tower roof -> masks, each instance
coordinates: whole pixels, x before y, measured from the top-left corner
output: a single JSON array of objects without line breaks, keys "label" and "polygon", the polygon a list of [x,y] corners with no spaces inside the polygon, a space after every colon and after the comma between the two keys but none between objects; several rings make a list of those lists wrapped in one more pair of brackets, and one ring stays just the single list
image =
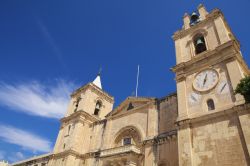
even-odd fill
[{"label": "tower roof", "polygon": [[102,89],[101,81],[100,74],[100,72],[92,83],[101,89]]}]

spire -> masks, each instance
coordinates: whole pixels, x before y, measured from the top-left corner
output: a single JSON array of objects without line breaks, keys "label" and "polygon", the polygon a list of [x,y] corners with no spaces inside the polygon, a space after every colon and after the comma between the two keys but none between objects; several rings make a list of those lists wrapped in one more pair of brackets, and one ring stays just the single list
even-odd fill
[{"label": "spire", "polygon": [[98,74],[97,75],[97,76],[93,82],[92,83],[101,89],[102,89],[101,80],[101,76],[100,78],[101,74],[101,69],[100,69]]}]

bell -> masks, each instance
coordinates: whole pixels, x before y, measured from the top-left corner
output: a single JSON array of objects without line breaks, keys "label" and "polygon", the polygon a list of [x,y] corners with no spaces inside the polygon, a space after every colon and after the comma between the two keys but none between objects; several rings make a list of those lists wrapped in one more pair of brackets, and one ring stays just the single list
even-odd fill
[{"label": "bell", "polygon": [[202,53],[200,52],[206,51],[206,46],[204,40],[205,39],[199,38],[196,40],[195,48],[196,52],[196,54]]},{"label": "bell", "polygon": [[193,25],[194,25],[199,22],[199,15],[197,13],[193,12],[190,18],[190,24]]},{"label": "bell", "polygon": [[199,19],[199,17],[197,13],[195,12],[193,12],[191,16],[191,21],[195,22],[195,21]]},{"label": "bell", "polygon": [[97,103],[95,108],[98,109],[102,108],[101,107],[101,104],[99,103]]},{"label": "bell", "polygon": [[204,42],[199,38],[196,42],[196,46],[200,45],[204,45]]}]

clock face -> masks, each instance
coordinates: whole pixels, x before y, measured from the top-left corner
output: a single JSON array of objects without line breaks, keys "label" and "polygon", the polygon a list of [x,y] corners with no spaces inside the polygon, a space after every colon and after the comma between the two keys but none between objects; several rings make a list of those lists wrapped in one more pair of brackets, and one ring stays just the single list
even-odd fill
[{"label": "clock face", "polygon": [[189,102],[190,104],[194,104],[199,103],[201,96],[198,94],[194,92],[192,92],[191,94],[190,92],[189,98]]},{"label": "clock face", "polygon": [[218,94],[225,94],[229,93],[230,89],[229,88],[229,83],[228,85],[227,81],[223,80],[225,81],[221,81],[218,86],[217,91]]},{"label": "clock face", "polygon": [[216,70],[212,69],[207,69],[197,74],[195,77],[193,84],[194,89],[196,89],[198,91],[207,91],[215,87],[215,86],[218,82],[218,74]]}]

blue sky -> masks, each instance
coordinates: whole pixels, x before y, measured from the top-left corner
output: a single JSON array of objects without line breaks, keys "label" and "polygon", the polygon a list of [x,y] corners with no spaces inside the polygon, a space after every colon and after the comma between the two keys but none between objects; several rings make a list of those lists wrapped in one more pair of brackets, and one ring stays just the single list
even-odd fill
[{"label": "blue sky", "polygon": [[182,28],[182,17],[185,12],[191,13],[202,2],[209,12],[216,7],[222,10],[235,35],[241,43],[243,56],[249,65],[250,60],[249,56],[250,50],[249,44],[250,32],[249,13],[250,1],[246,0],[235,1],[231,0],[188,1],[178,0],[79,0],[72,1],[60,0],[45,0],[41,1],[29,0],[1,0],[0,5],[0,90],[0,160],[5,159],[12,162],[51,151],[54,145],[60,125],[59,120],[65,112],[69,99],[69,94],[76,88],[93,80],[98,72],[101,65],[102,69],[102,82],[104,90],[115,97],[116,106],[135,91],[137,65],[140,64],[140,74],[138,96],[151,96],[162,97],[176,90],[174,76],[170,69],[175,63],[175,57],[174,44],[171,37],[176,30]]}]

